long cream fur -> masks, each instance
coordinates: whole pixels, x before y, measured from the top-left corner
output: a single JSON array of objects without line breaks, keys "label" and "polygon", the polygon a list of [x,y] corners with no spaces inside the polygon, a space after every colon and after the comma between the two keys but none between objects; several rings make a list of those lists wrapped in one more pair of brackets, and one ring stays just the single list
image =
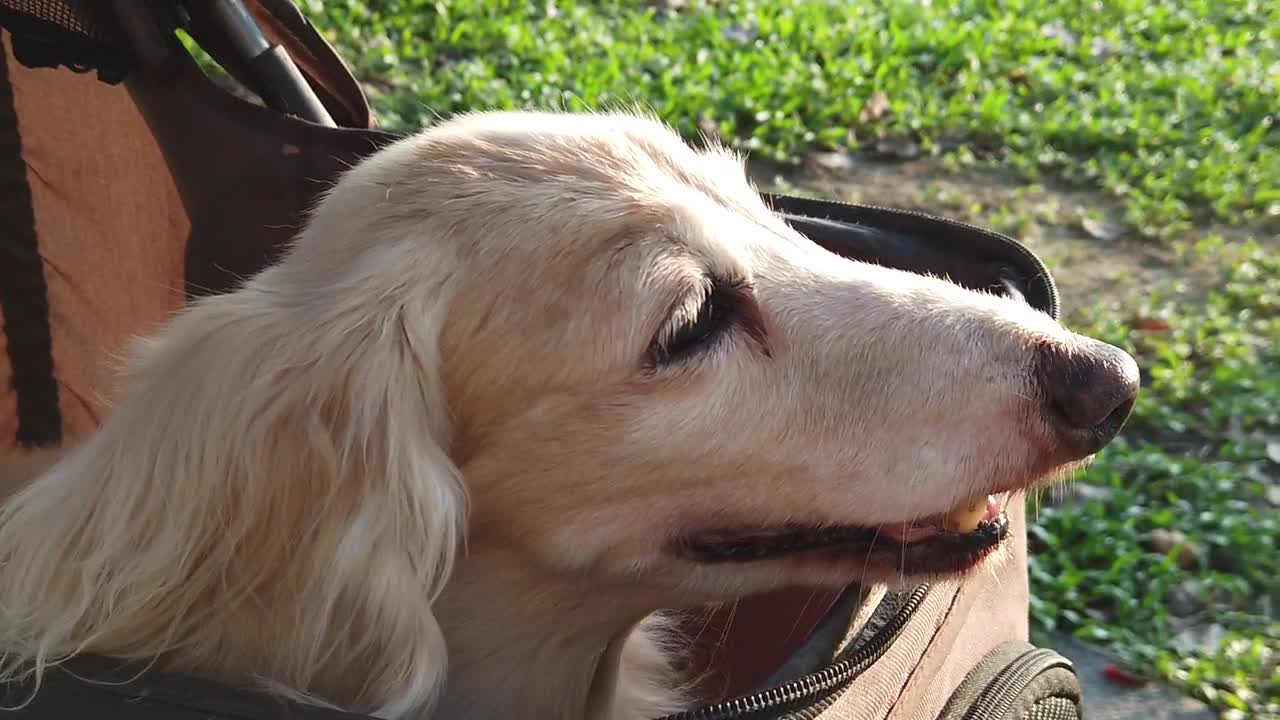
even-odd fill
[{"label": "long cream fur", "polygon": [[[7,499],[0,514],[0,678],[22,677],[82,652],[117,656],[393,719],[521,717],[640,719],[685,706],[659,611],[796,583],[837,587],[873,570],[864,562],[707,568],[669,556],[665,541],[704,522],[880,523],[937,511],[1052,469],[1041,428],[1028,420],[1028,348],[1070,334],[1025,306],[936,280],[839,259],[793,233],[758,201],[736,157],[719,150],[695,152],[647,117],[491,113],[460,117],[386,148],[348,172],[317,207],[285,258],[231,293],[199,300],[129,355],[115,408],[99,432]],[[692,307],[708,269],[749,279],[766,336],[757,343],[742,333],[698,362],[657,372],[642,362],[650,340]]]}]

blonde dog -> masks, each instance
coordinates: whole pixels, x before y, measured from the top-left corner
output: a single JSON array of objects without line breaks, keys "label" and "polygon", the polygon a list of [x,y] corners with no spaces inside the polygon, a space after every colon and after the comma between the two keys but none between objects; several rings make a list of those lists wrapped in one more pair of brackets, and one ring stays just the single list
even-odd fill
[{"label": "blonde dog", "polygon": [[12,495],[0,511],[0,638],[3,678],[19,679],[81,652],[157,662],[168,669],[389,718],[648,718],[686,705],[657,612],[788,586],[841,587],[849,583],[966,572],[998,559],[1005,527],[999,497],[1051,480],[1107,443],[1128,417],[1138,386],[1134,361],[1119,350],[1074,334],[1025,304],[927,277],[840,258],[796,233],[762,202],[733,153],[692,149],[657,121],[630,114],[479,113],[456,118],[384,148],[345,174],[322,199],[284,258],[228,294],[199,300],[132,352],[114,410],[97,433]]}]

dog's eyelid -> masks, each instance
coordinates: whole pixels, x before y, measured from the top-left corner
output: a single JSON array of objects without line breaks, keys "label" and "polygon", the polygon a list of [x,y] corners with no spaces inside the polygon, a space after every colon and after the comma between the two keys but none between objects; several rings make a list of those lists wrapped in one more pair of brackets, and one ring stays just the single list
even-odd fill
[{"label": "dog's eyelid", "polygon": [[743,276],[704,272],[694,281],[694,287],[674,305],[661,329],[650,344],[646,366],[650,368],[669,364],[694,356],[716,344],[736,329],[745,330],[769,355],[763,332],[763,325],[752,284]]}]

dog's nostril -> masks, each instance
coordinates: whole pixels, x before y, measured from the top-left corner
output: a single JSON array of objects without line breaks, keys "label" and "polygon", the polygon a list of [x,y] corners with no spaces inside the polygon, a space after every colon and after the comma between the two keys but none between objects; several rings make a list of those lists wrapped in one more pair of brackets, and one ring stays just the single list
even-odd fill
[{"label": "dog's nostril", "polygon": [[1067,421],[1076,429],[1089,429],[1127,419],[1126,407],[1130,408],[1136,391],[1136,383],[1130,384],[1122,366],[1117,372],[1108,366],[1083,366],[1077,361],[1074,368],[1068,369],[1053,385],[1052,400]]},{"label": "dog's nostril", "polygon": [[1041,350],[1039,379],[1047,402],[1058,421],[1075,435],[1085,440],[1086,452],[1093,452],[1109,443],[1126,423],[1134,407],[1139,387],[1139,372],[1135,360],[1121,349],[1092,339],[1082,338],[1075,345],[1065,347],[1051,346]]}]

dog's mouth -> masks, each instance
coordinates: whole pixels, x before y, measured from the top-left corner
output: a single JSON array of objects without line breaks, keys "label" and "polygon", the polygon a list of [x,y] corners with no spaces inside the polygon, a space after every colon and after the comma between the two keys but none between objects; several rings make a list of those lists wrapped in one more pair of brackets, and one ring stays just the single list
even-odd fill
[{"label": "dog's mouth", "polygon": [[677,552],[687,559],[702,564],[716,564],[761,562],[799,556],[820,556],[824,559],[854,561],[878,565],[888,563],[898,572],[914,574],[961,572],[975,565],[997,548],[1009,533],[1009,520],[996,496],[987,496],[947,512],[908,521],[875,526],[833,526],[811,527],[792,525],[765,528],[703,530],[682,537],[677,544]]}]

